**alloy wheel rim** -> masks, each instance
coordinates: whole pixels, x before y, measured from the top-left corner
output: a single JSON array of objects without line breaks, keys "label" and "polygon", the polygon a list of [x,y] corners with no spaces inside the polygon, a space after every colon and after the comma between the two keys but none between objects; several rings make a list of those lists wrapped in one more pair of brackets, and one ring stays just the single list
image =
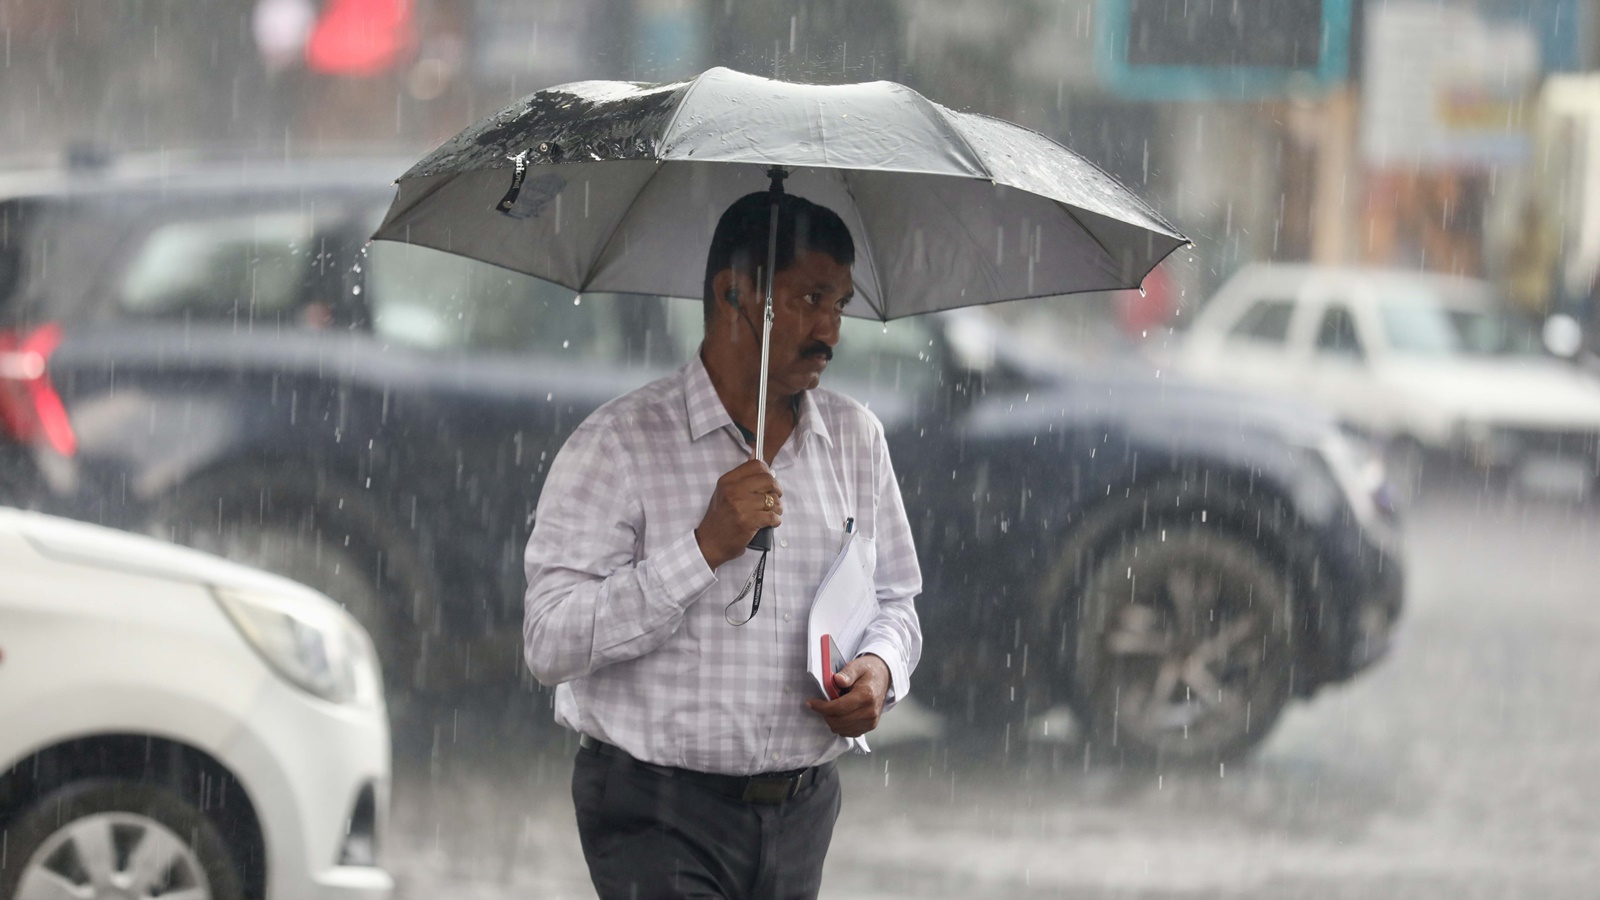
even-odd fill
[{"label": "alloy wheel rim", "polygon": [[1112,609],[1102,639],[1103,659],[1112,680],[1117,731],[1127,731],[1156,746],[1180,740],[1203,746],[1221,743],[1252,728],[1264,672],[1273,664],[1276,648],[1272,639],[1277,613],[1256,598],[1250,585],[1198,563],[1185,563],[1159,573],[1156,587],[1138,587]]},{"label": "alloy wheel rim", "polygon": [[70,821],[48,837],[25,865],[15,900],[210,900],[212,894],[203,866],[193,848],[162,823],[142,815],[124,812],[97,813]]}]

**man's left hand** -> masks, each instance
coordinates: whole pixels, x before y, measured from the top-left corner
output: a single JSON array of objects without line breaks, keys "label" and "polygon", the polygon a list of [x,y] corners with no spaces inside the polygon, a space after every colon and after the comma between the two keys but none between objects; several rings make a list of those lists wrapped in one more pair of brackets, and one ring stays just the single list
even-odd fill
[{"label": "man's left hand", "polygon": [[808,699],[805,705],[823,716],[832,732],[843,737],[857,737],[875,729],[881,716],[891,681],[888,667],[882,659],[872,654],[864,654],[849,663],[833,676],[835,685],[842,694],[839,698],[831,700]]}]

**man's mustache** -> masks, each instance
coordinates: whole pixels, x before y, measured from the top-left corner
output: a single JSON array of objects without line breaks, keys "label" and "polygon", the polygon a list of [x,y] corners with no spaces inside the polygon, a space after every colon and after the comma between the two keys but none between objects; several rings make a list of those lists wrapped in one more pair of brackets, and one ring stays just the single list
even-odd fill
[{"label": "man's mustache", "polygon": [[821,342],[817,342],[807,347],[802,353],[803,357],[822,356],[825,361],[831,361],[834,354],[833,348]]}]

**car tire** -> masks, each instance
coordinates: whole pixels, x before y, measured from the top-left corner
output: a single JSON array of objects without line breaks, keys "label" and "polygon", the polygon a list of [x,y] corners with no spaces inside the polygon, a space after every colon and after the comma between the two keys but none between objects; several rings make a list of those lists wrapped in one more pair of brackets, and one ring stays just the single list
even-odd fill
[{"label": "car tire", "polygon": [[1136,532],[1092,564],[1083,585],[1081,613],[1071,667],[1073,706],[1086,732],[1090,756],[1122,762],[1190,765],[1240,758],[1268,733],[1292,694],[1294,653],[1291,593],[1286,577],[1250,545],[1215,529],[1181,527]]},{"label": "car tire", "polygon": [[[382,549],[359,514],[318,498],[317,491],[246,474],[236,477],[221,474],[187,483],[164,502],[152,518],[148,531],[159,537],[278,574],[319,590],[346,608],[369,633],[378,652],[386,687],[392,695],[428,686],[426,636],[438,634],[427,592],[416,586],[421,576],[397,570],[405,555]],[[386,578],[379,578],[377,560],[384,560]]]},{"label": "car tire", "polygon": [[191,900],[243,900],[244,894],[235,857],[207,816],[186,801],[162,788],[127,781],[93,780],[70,784],[45,795],[0,829],[8,861],[0,866],[0,899],[17,900],[48,896],[75,896],[98,885],[112,886],[91,896],[183,897]]}]

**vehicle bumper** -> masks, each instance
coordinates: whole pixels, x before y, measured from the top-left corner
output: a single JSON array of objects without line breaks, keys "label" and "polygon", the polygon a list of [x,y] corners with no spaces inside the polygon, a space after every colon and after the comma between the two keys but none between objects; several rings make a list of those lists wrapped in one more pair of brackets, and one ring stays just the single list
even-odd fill
[{"label": "vehicle bumper", "polygon": [[[261,692],[243,727],[222,746],[224,762],[238,775],[256,809],[266,844],[268,900],[388,899],[394,889],[391,877],[379,865],[351,865],[344,862],[352,832],[370,832],[371,859],[379,861],[389,799],[390,749],[386,710],[333,704],[317,699],[277,679]],[[370,826],[353,817],[365,791],[371,791]]]},{"label": "vehicle bumper", "polygon": [[1600,430],[1498,426],[1463,430],[1451,446],[1452,456],[1478,472],[1501,478],[1539,494],[1580,497],[1590,494],[1600,476]]},{"label": "vehicle bumper", "polygon": [[[324,900],[387,900],[391,897],[394,886],[392,879],[384,869],[368,867],[336,866],[321,873],[315,878],[315,886],[308,896]],[[269,887],[270,896],[277,897],[282,895]]]}]

